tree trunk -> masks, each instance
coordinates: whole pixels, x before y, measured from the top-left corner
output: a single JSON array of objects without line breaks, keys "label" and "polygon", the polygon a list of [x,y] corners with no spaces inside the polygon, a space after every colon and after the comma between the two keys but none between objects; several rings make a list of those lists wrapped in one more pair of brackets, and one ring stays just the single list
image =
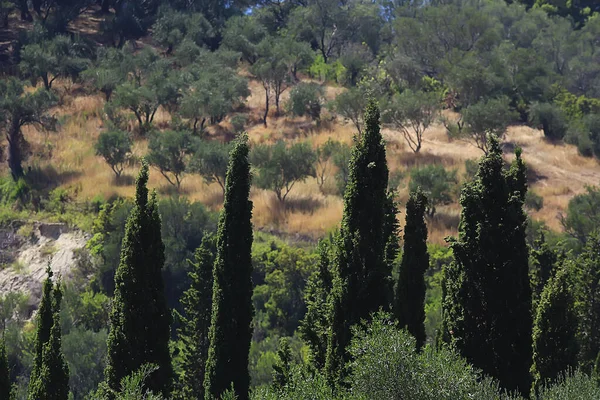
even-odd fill
[{"label": "tree trunk", "polygon": [[265,110],[263,118],[263,121],[264,127],[267,127],[267,117],[269,110],[269,90],[265,88],[266,99],[265,106]]},{"label": "tree trunk", "polygon": [[20,138],[21,134],[20,127],[17,120],[11,124],[11,125],[7,133],[8,151],[8,163],[11,173],[13,180],[17,181],[21,177],[24,175],[22,164],[21,142]]}]

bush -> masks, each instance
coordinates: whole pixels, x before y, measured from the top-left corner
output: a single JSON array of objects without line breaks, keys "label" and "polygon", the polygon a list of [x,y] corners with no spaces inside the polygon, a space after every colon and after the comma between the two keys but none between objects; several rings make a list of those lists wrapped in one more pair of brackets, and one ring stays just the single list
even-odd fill
[{"label": "bush", "polygon": [[124,169],[126,163],[131,155],[132,141],[128,132],[120,130],[111,130],[100,134],[96,143],[95,146],[96,155],[102,156],[114,172],[117,179],[120,177]]},{"label": "bush", "polygon": [[525,207],[526,207],[533,210],[538,211],[542,209],[544,204],[543,197],[531,190],[528,190],[526,195],[525,202]]},{"label": "bush", "polygon": [[567,129],[567,125],[563,111],[558,106],[548,103],[533,103],[529,109],[529,122],[536,126],[541,126],[544,133],[545,137],[551,140],[561,140],[565,136]]},{"label": "bush", "polygon": [[572,198],[568,204],[566,214],[561,216],[561,223],[568,234],[580,240],[581,243],[585,243],[590,233],[597,229],[600,224],[600,188],[588,186],[586,187],[587,193],[580,194]]},{"label": "bush", "polygon": [[298,116],[302,116],[307,115],[311,117],[311,119],[318,122],[320,119],[321,110],[322,106],[323,90],[321,86],[315,83],[306,83],[302,82],[293,88],[290,94],[290,98],[288,104],[288,108],[291,113]]},{"label": "bush", "polygon": [[600,158],[600,115],[594,114],[584,116],[583,118],[574,121],[570,124],[568,132],[565,139],[567,142],[576,145],[580,154],[587,157],[595,156]]},{"label": "bush", "polygon": [[456,170],[448,171],[441,165],[433,164],[411,170],[410,175],[411,178],[409,186],[410,191],[416,191],[419,186],[428,198],[427,212],[431,218],[435,215],[437,205],[450,203],[452,199],[452,193],[457,182],[456,177]]}]

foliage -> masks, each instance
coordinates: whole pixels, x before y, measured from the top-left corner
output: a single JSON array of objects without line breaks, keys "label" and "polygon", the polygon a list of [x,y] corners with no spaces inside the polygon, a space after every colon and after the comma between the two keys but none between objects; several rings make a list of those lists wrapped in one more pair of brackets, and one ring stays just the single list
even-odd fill
[{"label": "foliage", "polygon": [[553,382],[557,380],[561,374],[569,371],[576,367],[578,350],[577,343],[577,316],[575,310],[574,298],[568,270],[563,267],[552,277],[544,288],[535,314],[533,330],[533,363],[531,370],[533,381],[532,393],[536,393],[541,386],[548,381]]},{"label": "foliage", "polygon": [[352,88],[337,95],[335,99],[329,104],[329,108],[334,112],[342,116],[346,120],[351,121],[357,130],[359,137],[362,133],[364,124],[363,117],[363,113],[366,105],[365,94],[360,90],[356,88]]},{"label": "foliage", "polygon": [[174,186],[179,190],[185,173],[188,167],[189,159],[189,155],[192,150],[192,139],[188,132],[182,131],[172,131],[171,130],[153,134],[150,139],[148,147],[149,151],[146,158],[149,164],[156,167],[169,183]]},{"label": "foliage", "polygon": [[600,117],[596,114],[591,114],[585,116],[579,120],[576,120],[571,123],[569,130],[565,139],[568,142],[576,145],[580,154],[589,157],[594,156],[598,157],[600,154]]},{"label": "foliage", "polygon": [[426,271],[429,267],[429,256],[427,248],[427,227],[424,219],[424,215],[427,205],[427,198],[419,188],[411,193],[406,206],[406,222],[404,228],[404,243],[394,305],[394,312],[401,328],[406,328],[410,334],[415,337],[417,349],[421,348],[425,342],[425,328],[424,324],[425,316],[424,304],[425,300],[426,288],[424,277]]},{"label": "foliage", "polygon": [[48,114],[48,110],[54,103],[55,99],[53,95],[47,91],[41,89],[31,93],[25,93],[22,82],[14,78],[0,80],[0,128],[5,134],[8,143],[7,156],[8,165],[12,176],[15,181],[24,175],[22,163],[27,157],[28,144],[22,132],[23,127],[32,125],[45,129],[53,129],[56,120]]},{"label": "foliage", "polygon": [[350,162],[352,154],[352,149],[348,144],[341,143],[340,145],[333,154],[333,162],[337,169],[335,177],[338,193],[341,197],[345,192],[349,181],[350,175]]},{"label": "foliage", "polygon": [[541,196],[535,192],[530,190],[529,192],[528,190],[525,200],[525,204],[524,202],[525,207],[531,210],[539,211],[543,208],[544,204],[544,200],[542,196]]},{"label": "foliage", "polygon": [[454,186],[457,182],[456,177],[456,170],[448,171],[441,165],[437,164],[430,164],[423,167],[412,169],[410,173],[411,179],[409,185],[409,191],[415,191],[420,187],[427,198],[426,210],[430,217],[434,216],[436,211],[436,207],[441,204],[448,204],[452,199],[452,194],[454,190]]},{"label": "foliage", "polygon": [[[104,321],[98,321],[103,323],[103,328],[98,331],[89,330],[85,327],[76,327],[63,335],[62,346],[64,355],[69,367],[69,388],[75,399],[82,399],[98,386],[102,382],[104,377],[103,373],[105,366],[106,345],[108,334],[106,328],[108,324]],[[80,315],[85,316],[82,312]]]},{"label": "foliage", "polygon": [[547,385],[542,388],[538,397],[539,400],[568,400],[576,397],[583,400],[590,400],[596,398],[600,395],[600,388],[593,378],[578,370],[573,373],[569,372],[562,375],[554,385]]},{"label": "foliage", "polygon": [[383,120],[388,123],[394,128],[401,131],[409,147],[413,152],[418,153],[421,148],[423,139],[423,134],[427,129],[435,120],[440,110],[440,102],[437,95],[423,92],[414,92],[408,89],[396,95],[387,103],[383,113]]},{"label": "foliage", "polygon": [[273,386],[277,389],[283,389],[288,383],[290,379],[291,369],[291,351],[288,338],[285,337],[280,339],[279,344],[279,348],[277,354],[277,362],[273,367],[274,371],[273,376]]},{"label": "foliage", "polygon": [[10,368],[6,350],[6,343],[4,334],[0,340],[0,398],[11,400],[12,386],[10,376]]},{"label": "foliage", "polygon": [[551,140],[560,140],[566,135],[567,127],[565,117],[560,109],[555,105],[547,103],[533,103],[529,109],[529,122],[534,125],[541,126],[545,137]]},{"label": "foliage", "polygon": [[290,112],[295,115],[300,116],[308,115],[313,120],[319,122],[321,117],[322,100],[324,93],[323,89],[320,85],[313,83],[300,83],[291,90],[288,105]]},{"label": "foliage", "polygon": [[127,220],[121,251],[121,259],[115,275],[115,291],[110,318],[110,329],[108,339],[108,354],[105,375],[108,386],[114,391],[118,391],[121,380],[148,363],[156,363],[160,368],[152,374],[149,387],[168,396],[172,387],[172,370],[168,344],[170,336],[171,315],[166,304],[162,274],[165,258],[164,251],[165,247],[161,238],[161,224],[155,192],[148,197],[148,165],[144,162],[137,179],[135,201]]},{"label": "foliage", "polygon": [[530,276],[532,291],[532,300],[534,316],[535,316],[537,308],[537,304],[546,285],[549,279],[554,275],[554,271],[557,265],[558,258],[555,250],[548,244],[544,231],[540,230],[539,234],[530,250]]},{"label": "foliage", "polygon": [[215,182],[221,187],[224,196],[225,190],[225,180],[227,168],[229,160],[229,153],[232,146],[227,143],[222,143],[218,141],[198,141],[194,150],[189,166],[191,172],[199,173],[204,179],[207,184]]},{"label": "foliage", "polygon": [[462,117],[464,121],[464,125],[459,125],[460,130],[459,137],[463,137],[471,141],[487,155],[489,151],[489,139],[493,134],[499,138],[503,138],[508,125],[514,118],[514,113],[509,109],[508,99],[504,98],[498,98],[478,102],[464,109]]},{"label": "foliage", "polygon": [[344,210],[339,237],[336,242],[333,270],[333,280],[330,309],[330,327],[328,339],[325,370],[328,380],[333,383],[339,382],[345,374],[345,362],[349,359],[346,351],[351,339],[350,327],[364,319],[369,318],[370,314],[380,308],[389,310],[392,296],[391,265],[387,263],[389,256],[386,252],[388,243],[391,240],[387,218],[390,205],[387,195],[388,173],[385,148],[380,129],[380,116],[378,107],[375,101],[371,100],[365,112],[365,131],[353,150],[350,165],[350,177],[344,196]]},{"label": "foliage", "polygon": [[118,130],[102,132],[99,136],[97,141],[95,144],[96,155],[102,156],[109,165],[115,174],[117,179],[120,177],[124,169],[126,163],[131,155],[132,140],[127,132]]},{"label": "foliage", "polygon": [[350,147],[341,142],[335,141],[329,138],[325,143],[317,148],[316,153],[316,157],[315,176],[321,192],[323,192],[325,183],[329,177],[329,173],[331,164],[338,168],[338,172],[335,177],[342,181],[339,192],[343,194],[346,185],[348,174],[348,164],[350,157]]},{"label": "foliage", "polygon": [[182,385],[181,393],[183,397],[204,399],[204,389],[203,385],[209,342],[208,336],[211,318],[212,301],[214,252],[214,238],[205,236],[200,246],[196,251],[192,265],[193,269],[189,274],[192,283],[189,289],[184,293],[181,301],[185,309],[185,317],[182,317],[182,326],[179,331],[180,337],[183,344],[183,360],[182,367],[183,371],[180,381]]},{"label": "foliage", "polygon": [[205,397],[220,396],[231,386],[240,400],[248,399],[250,379],[248,371],[248,357],[252,333],[251,326],[253,311],[251,300],[252,294],[252,275],[251,248],[253,235],[251,222],[252,202],[248,199],[250,188],[250,169],[248,158],[247,136],[243,135],[238,137],[231,153],[226,180],[226,187],[223,211],[221,213],[217,235],[217,253],[213,273],[214,284],[213,289],[211,324],[209,332],[210,343],[204,381]]},{"label": "foliage", "polygon": [[575,196],[570,200],[566,211],[566,215],[561,216],[561,223],[568,234],[577,239],[582,243],[586,242],[587,238],[596,228],[600,222],[600,188],[589,186],[585,188],[587,192]]},{"label": "foliage", "polygon": [[529,367],[531,363],[531,292],[528,270],[528,249],[526,241],[527,218],[523,206],[527,189],[526,168],[521,158],[521,150],[517,149],[515,158],[509,170],[505,170],[500,146],[497,138],[492,137],[488,143],[489,153],[479,162],[479,169],[474,181],[467,183],[463,188],[460,202],[463,208],[459,225],[459,237],[448,239],[456,260],[444,270],[443,328],[442,339],[456,348],[463,357],[486,374],[498,379],[504,388],[527,394],[530,388]]},{"label": "foliage", "polygon": [[164,7],[159,12],[159,16],[153,26],[152,38],[161,45],[167,48],[167,55],[185,39],[191,40],[197,45],[201,46],[205,43],[209,42],[214,35],[214,30],[210,23],[202,14],[194,13],[187,13]]},{"label": "foliage", "polygon": [[316,159],[316,155],[308,143],[294,143],[288,148],[284,141],[279,141],[273,145],[258,145],[254,147],[251,156],[252,164],[258,168],[259,172],[253,181],[259,188],[271,190],[274,192],[278,200],[283,204],[296,183],[304,181],[309,177],[315,176],[315,171],[314,166]]},{"label": "foliage", "polygon": [[40,79],[42,81],[46,90],[50,90],[54,81],[58,78],[69,78],[73,80],[77,78],[81,72],[87,68],[89,61],[86,52],[86,46],[80,41],[74,41],[68,36],[57,36],[50,40],[27,45],[21,50],[21,57],[20,68],[23,75],[29,79],[34,87]]}]

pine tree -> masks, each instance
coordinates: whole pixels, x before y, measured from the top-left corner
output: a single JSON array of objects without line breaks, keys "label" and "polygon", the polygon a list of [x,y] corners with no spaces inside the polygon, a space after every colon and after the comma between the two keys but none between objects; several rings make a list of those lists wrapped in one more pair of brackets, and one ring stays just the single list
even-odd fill
[{"label": "pine tree", "polygon": [[309,364],[313,370],[320,371],[325,365],[327,345],[327,334],[329,327],[329,318],[328,302],[330,293],[332,289],[331,262],[332,239],[322,240],[318,244],[319,263],[316,271],[310,276],[305,289],[305,299],[307,310],[303,320],[300,322],[299,331],[302,338],[309,348]]},{"label": "pine tree", "polygon": [[227,172],[224,205],[220,218],[217,235],[217,253],[213,273],[213,291],[211,324],[209,332],[210,343],[205,374],[205,398],[210,400],[214,397],[219,398],[232,384],[236,394],[240,400],[248,400],[250,379],[248,368],[249,352],[252,333],[251,324],[253,316],[252,295],[253,291],[252,280],[251,248],[253,239],[252,222],[252,203],[249,199],[250,183],[250,168],[248,160],[249,149],[246,135],[241,135],[237,140],[231,153]]},{"label": "pine tree", "polygon": [[576,296],[577,310],[579,318],[579,335],[580,350],[579,361],[581,365],[587,373],[591,372],[600,349],[600,233],[594,231],[588,238],[583,252],[578,259],[576,263]]},{"label": "pine tree", "polygon": [[109,387],[114,391],[119,391],[121,380],[139,369],[143,364],[156,364],[158,368],[148,381],[148,387],[155,393],[162,393],[166,398],[171,390],[173,372],[170,358],[169,347],[171,315],[166,303],[162,273],[164,262],[164,247],[161,237],[161,225],[155,192],[149,198],[147,189],[148,173],[148,164],[144,161],[136,183],[135,202],[127,221],[122,246],[120,263],[115,274],[115,293],[110,316],[110,331],[108,339],[108,357],[105,375]]},{"label": "pine tree", "polygon": [[557,253],[546,243],[544,232],[540,230],[539,238],[537,238],[531,251],[530,260],[530,275],[532,290],[532,297],[533,307],[532,309],[535,315],[537,304],[545,285],[552,275],[555,266],[557,262]]},{"label": "pine tree", "polygon": [[213,279],[214,251],[214,237],[210,235],[205,235],[200,246],[195,252],[195,262],[191,263],[192,269],[189,275],[191,279],[191,286],[183,295],[181,302],[185,310],[185,315],[182,319],[182,327],[179,333],[184,347],[183,351],[182,374],[181,381],[183,386],[182,393],[184,399],[204,399],[204,377],[209,344],[208,336],[211,319]]},{"label": "pine tree", "polygon": [[542,293],[535,318],[533,330],[533,364],[531,370],[533,378],[533,394],[548,381],[554,381],[563,373],[576,367],[578,350],[577,345],[577,317],[574,307],[573,289],[569,280],[568,270],[563,266],[548,282]]},{"label": "pine tree", "polygon": [[444,269],[443,330],[442,338],[454,345],[462,356],[486,374],[498,379],[503,387],[510,390],[519,390],[526,395],[530,388],[529,368],[531,364],[532,340],[531,293],[528,270],[528,248],[526,242],[526,217],[523,206],[527,190],[526,171],[519,148],[510,170],[505,170],[500,146],[496,137],[491,137],[489,146],[491,150],[480,162],[476,177],[463,188],[460,202],[463,208],[459,225],[459,238],[449,239],[455,261]]},{"label": "pine tree", "polygon": [[0,399],[11,399],[12,386],[11,384],[10,371],[6,348],[5,338],[3,333],[0,343]]},{"label": "pine tree", "polygon": [[280,338],[279,344],[279,348],[277,354],[277,359],[273,367],[273,387],[279,390],[284,389],[287,384],[288,384],[291,372],[291,366],[292,356],[288,337]]},{"label": "pine tree", "polygon": [[404,245],[400,267],[395,302],[395,313],[401,327],[405,327],[416,339],[417,349],[421,348],[425,341],[425,328],[424,324],[425,316],[424,304],[426,288],[424,275],[429,266],[429,256],[427,246],[427,228],[424,217],[427,204],[427,199],[420,188],[415,192],[411,193],[406,206],[406,223],[404,229]]},{"label": "pine tree", "polygon": [[344,212],[339,237],[337,241],[334,262],[334,279],[330,305],[330,329],[328,337],[325,372],[331,384],[340,382],[345,373],[344,366],[349,357],[346,350],[351,338],[350,327],[364,319],[368,319],[372,313],[380,309],[389,310],[392,297],[391,268],[386,250],[389,240],[389,221],[388,216],[389,199],[387,195],[388,174],[385,147],[380,130],[380,116],[377,104],[371,99],[365,113],[365,130],[353,150],[349,166],[349,178],[344,197]]},{"label": "pine tree", "polygon": [[29,396],[29,400],[67,400],[69,396],[69,370],[61,348],[61,338],[60,317],[58,311],[54,313],[54,323],[51,329],[49,341],[44,345],[42,353],[42,361],[37,374],[36,378],[30,381]]}]

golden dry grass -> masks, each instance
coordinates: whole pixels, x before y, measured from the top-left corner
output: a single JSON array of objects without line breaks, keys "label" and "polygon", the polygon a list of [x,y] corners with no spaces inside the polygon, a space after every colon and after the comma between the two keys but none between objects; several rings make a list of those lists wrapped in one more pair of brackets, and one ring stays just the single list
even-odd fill
[{"label": "golden dry grass", "polygon": [[[113,173],[103,160],[94,153],[93,144],[103,127],[102,120],[103,96],[82,94],[72,96],[66,95],[61,107],[51,110],[62,122],[57,132],[42,132],[27,126],[23,132],[31,144],[31,157],[28,164],[44,169],[53,166],[61,187],[72,190],[79,199],[90,199],[98,195],[108,198],[116,195],[130,197],[134,194],[133,180],[139,165],[127,166],[122,181],[116,182]],[[549,143],[543,139],[541,132],[526,127],[516,126],[509,129],[505,141],[509,146],[522,146],[524,159],[536,172],[536,180],[530,187],[544,198],[544,208],[532,213],[533,217],[544,221],[554,229],[561,229],[558,214],[564,212],[569,200],[575,195],[584,191],[586,185],[600,184],[600,165],[593,159],[581,157],[573,146]],[[330,176],[323,194],[319,190],[316,180],[311,178],[296,185],[283,206],[271,192],[252,187],[251,198],[254,203],[253,221],[256,228],[279,231],[316,238],[320,237],[338,226],[342,216],[343,200],[334,194],[334,178]],[[480,158],[483,152],[465,141],[449,140],[442,125],[438,124],[427,130],[421,152],[415,155],[406,145],[401,133],[387,129],[382,130],[387,143],[388,164],[392,173],[401,172],[404,177],[398,189],[397,198],[402,208],[408,197],[408,171],[414,167],[437,162],[447,168],[456,169],[459,177],[463,176],[465,160]],[[306,118],[278,117],[271,113],[266,129],[260,121],[264,105],[264,93],[259,82],[250,81],[251,96],[247,100],[246,111],[249,115],[248,133],[252,143],[272,143],[281,139],[291,142],[308,141],[315,148],[331,138],[352,145],[355,132],[354,127],[338,118],[319,127]],[[201,201],[213,210],[220,210],[222,202],[222,189],[215,183],[208,186],[200,176],[190,174],[184,178],[181,193],[196,201]],[[440,207],[436,216],[428,221],[430,242],[443,243],[446,236],[456,234],[460,211],[457,203]],[[164,195],[173,192],[173,188],[156,169],[151,169],[149,185]],[[209,129],[210,136],[222,140],[230,128],[225,120],[221,125]],[[155,116],[155,124],[162,128],[167,128],[172,117],[161,108]],[[136,157],[142,157],[147,152],[147,139],[137,138],[133,151]],[[326,97],[331,98],[344,89],[335,87],[326,87]],[[82,92],[66,83],[57,81],[60,90],[67,88],[73,93]],[[399,215],[399,224],[404,225],[404,212]],[[333,175],[336,170],[330,166],[328,174]],[[281,100],[283,105],[288,91]],[[447,117],[456,118],[450,112]]]}]

